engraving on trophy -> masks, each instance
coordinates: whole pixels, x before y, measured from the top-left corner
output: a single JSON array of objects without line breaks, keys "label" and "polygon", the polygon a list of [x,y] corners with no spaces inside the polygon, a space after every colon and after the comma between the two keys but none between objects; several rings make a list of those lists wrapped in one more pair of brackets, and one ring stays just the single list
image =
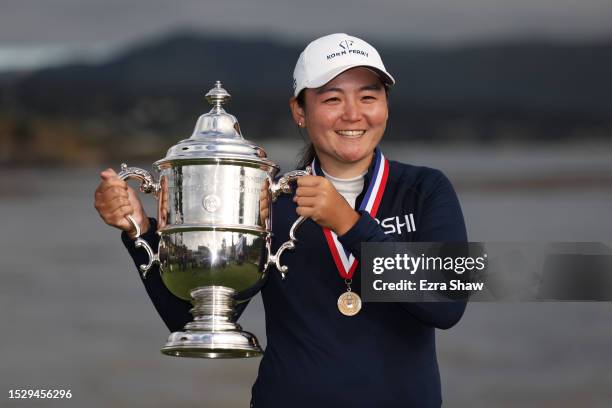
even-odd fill
[{"label": "engraving on trophy", "polygon": [[221,201],[219,197],[213,194],[209,195],[207,195],[203,200],[203,205],[205,210],[212,213],[216,211],[220,207],[221,203]]}]

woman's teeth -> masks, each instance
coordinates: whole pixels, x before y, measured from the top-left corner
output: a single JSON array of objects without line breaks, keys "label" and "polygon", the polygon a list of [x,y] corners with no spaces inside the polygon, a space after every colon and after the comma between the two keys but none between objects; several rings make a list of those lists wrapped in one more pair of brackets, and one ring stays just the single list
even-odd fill
[{"label": "woman's teeth", "polygon": [[367,131],[363,130],[337,130],[336,133],[342,136],[350,138],[356,138],[362,136]]}]

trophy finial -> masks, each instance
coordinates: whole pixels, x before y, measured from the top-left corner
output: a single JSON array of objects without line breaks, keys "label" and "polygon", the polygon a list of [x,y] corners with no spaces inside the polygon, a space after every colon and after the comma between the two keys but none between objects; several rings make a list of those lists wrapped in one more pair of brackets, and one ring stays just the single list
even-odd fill
[{"label": "trophy finial", "polygon": [[214,87],[208,91],[208,92],[205,96],[208,102],[212,105],[218,110],[231,99],[231,95],[222,87],[221,81],[216,81]]}]

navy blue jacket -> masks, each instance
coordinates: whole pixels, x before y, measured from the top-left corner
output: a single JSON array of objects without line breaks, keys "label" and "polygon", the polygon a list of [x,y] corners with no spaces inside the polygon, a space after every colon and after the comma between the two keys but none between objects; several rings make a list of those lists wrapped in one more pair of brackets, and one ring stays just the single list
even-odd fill
[{"label": "navy blue jacket", "polygon": [[[456,324],[465,310],[465,302],[391,303],[366,303],[359,314],[347,318],[337,310],[337,297],[347,289],[338,273],[321,228],[310,219],[298,229],[296,249],[283,253],[283,263],[290,267],[285,281],[274,267],[270,269],[262,293],[266,316],[267,345],[252,392],[252,407],[439,407],[441,403],[441,390],[435,343],[435,328],[446,329]],[[338,240],[360,260],[360,242],[403,241],[440,242],[467,241],[465,225],[457,197],[449,180],[438,170],[390,161],[387,186],[377,214],[378,222],[363,211],[355,226]],[[142,282],[160,315],[171,331],[178,331],[191,319],[189,303],[175,297],[164,286],[156,269]],[[287,239],[290,226],[297,217],[291,195],[283,195],[273,204],[274,224],[273,251]],[[144,263],[144,251],[135,249],[132,241],[123,233],[123,240],[136,265]],[[353,277],[352,289],[360,293],[361,283],[359,267]],[[154,224],[144,238],[156,247],[157,241]],[[371,176],[371,168],[364,181],[367,187]],[[364,192],[357,199],[357,208]]]}]

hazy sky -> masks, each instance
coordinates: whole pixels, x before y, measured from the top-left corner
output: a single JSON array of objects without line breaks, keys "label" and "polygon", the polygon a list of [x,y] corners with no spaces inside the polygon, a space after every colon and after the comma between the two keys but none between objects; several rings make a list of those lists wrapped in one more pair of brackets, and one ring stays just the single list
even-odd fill
[{"label": "hazy sky", "polygon": [[22,59],[61,57],[95,45],[97,50],[104,50],[182,27],[188,27],[233,35],[262,34],[280,41],[301,41],[332,32],[347,32],[373,39],[415,42],[428,42],[449,43],[532,37],[555,39],[569,39],[612,38],[612,0],[343,0],[310,0],[298,2],[289,2],[285,0],[221,0],[217,1],[169,0],[0,0],[0,66]]}]

